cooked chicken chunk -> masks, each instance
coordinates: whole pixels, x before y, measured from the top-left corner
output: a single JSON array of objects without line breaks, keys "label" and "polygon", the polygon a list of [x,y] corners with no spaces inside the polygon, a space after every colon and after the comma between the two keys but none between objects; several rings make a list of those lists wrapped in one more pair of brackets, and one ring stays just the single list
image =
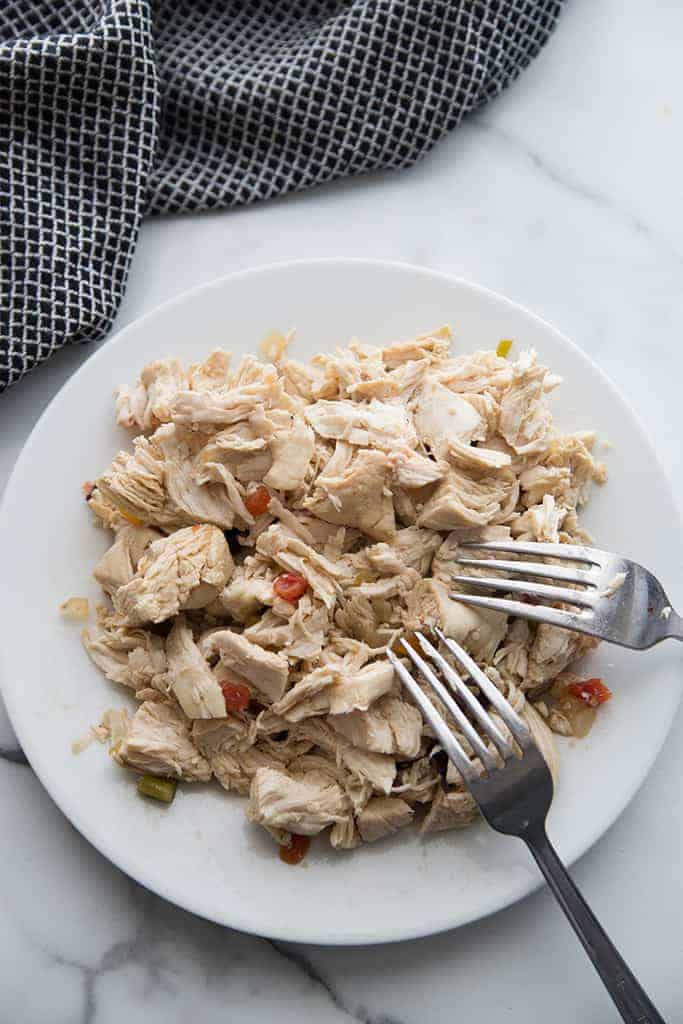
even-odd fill
[{"label": "cooked chicken chunk", "polygon": [[389,451],[397,444],[408,444],[411,448],[416,442],[415,430],[405,409],[401,404],[390,404],[373,399],[369,404],[346,401],[318,401],[305,410],[306,419],[318,435],[329,440],[338,440],[365,448],[373,447]]},{"label": "cooked chicken chunk", "polygon": [[187,387],[187,373],[178,359],[168,359],[154,362],[145,367],[136,386],[131,390],[123,388],[119,390],[116,406],[117,412],[117,421],[120,425],[145,431],[153,430],[162,423],[170,421],[170,403],[180,389]]},{"label": "cooked chicken chunk", "polygon": [[469,792],[458,790],[444,790],[439,787],[420,828],[420,832],[426,833],[466,827],[476,820],[479,812],[474,800]]},{"label": "cooked chicken chunk", "polygon": [[366,711],[375,700],[389,692],[394,685],[393,667],[386,661],[378,661],[352,674],[348,674],[342,669],[326,666],[316,669],[297,683],[273,706],[272,711],[290,722],[297,722],[304,718],[322,714],[342,715],[354,710]]},{"label": "cooked chicken chunk", "polygon": [[262,767],[255,774],[251,785],[247,816],[251,820],[267,829],[282,830],[304,835],[315,835],[330,825],[344,821],[346,808],[346,798],[340,787],[324,772],[312,771],[304,778],[293,778],[284,772]]},{"label": "cooked chicken chunk", "polygon": [[124,624],[118,616],[109,614],[103,609],[98,614],[99,624],[97,628],[84,630],[82,636],[83,645],[92,660],[103,672],[108,679],[131,688],[137,693],[152,689],[164,693],[168,692],[167,660],[163,638],[139,628],[131,628]]},{"label": "cooked chicken chunk", "polygon": [[416,758],[420,748],[423,721],[420,713],[416,708],[397,697],[387,695],[378,700],[365,711],[356,710],[343,714],[330,714],[328,721],[336,731],[347,738],[354,746],[379,753],[392,754],[401,759]]},{"label": "cooked chicken chunk", "polygon": [[194,641],[192,631],[181,615],[175,621],[167,639],[166,648],[168,663],[168,685],[188,718],[195,719],[224,718],[226,713],[225,699],[217,680]]},{"label": "cooked chicken chunk", "polygon": [[181,710],[175,706],[167,703],[146,701],[140,705],[131,721],[129,730],[111,752],[115,760],[140,772],[175,778],[185,781],[207,781],[212,777],[209,763],[197,750],[191,741],[189,723]]},{"label": "cooked chicken chunk", "polygon": [[489,476],[463,472],[455,468],[450,468],[445,478],[438,484],[435,492],[425,503],[418,520],[418,525],[436,530],[450,530],[463,527],[480,526],[503,521],[514,511],[519,491],[519,485],[516,477],[510,470],[503,470]]},{"label": "cooked chicken chunk", "polygon": [[290,491],[299,488],[304,482],[314,450],[314,433],[299,416],[294,416],[288,426],[276,430],[270,444],[270,450],[272,457],[272,465],[263,478],[264,484],[277,490]]},{"label": "cooked chicken chunk", "polygon": [[121,586],[129,582],[134,577],[140,560],[150,544],[162,537],[160,532],[150,528],[125,525],[117,530],[115,541],[98,563],[93,572],[93,576],[106,592],[111,595]]},{"label": "cooked chicken chunk", "polygon": [[366,842],[373,842],[396,832],[410,823],[414,815],[414,811],[405,801],[398,797],[376,797],[369,801],[358,817],[358,828],[362,839]]},{"label": "cooked chicken chunk", "polygon": [[200,525],[178,530],[169,536],[155,541],[140,561],[135,575],[129,582],[118,588],[112,597],[117,612],[131,625],[162,622],[183,610],[202,608],[211,603],[222,589],[232,573],[233,563],[227,543],[221,531],[210,525]]},{"label": "cooked chicken chunk", "polygon": [[258,690],[261,696],[270,702],[277,701],[282,697],[287,683],[288,673],[288,663],[286,658],[278,654],[265,650],[257,644],[251,642],[242,635],[231,630],[217,630],[209,635],[202,643],[203,653],[208,654],[218,654],[221,662],[235,677],[247,680]]},{"label": "cooked chicken chunk", "polygon": [[346,444],[338,444],[335,454],[317,479],[315,493],[306,502],[306,507],[311,513],[327,522],[353,526],[375,539],[384,540],[392,536],[395,529],[394,509],[390,490],[388,486],[391,469],[390,459],[382,452],[363,449],[355,453]]},{"label": "cooked chicken chunk", "polygon": [[449,587],[439,580],[429,579],[419,583],[408,597],[405,625],[407,629],[414,630],[438,625],[448,637],[463,645],[478,661],[489,661],[507,632],[507,616],[502,613],[480,608],[469,607],[449,598]]}]

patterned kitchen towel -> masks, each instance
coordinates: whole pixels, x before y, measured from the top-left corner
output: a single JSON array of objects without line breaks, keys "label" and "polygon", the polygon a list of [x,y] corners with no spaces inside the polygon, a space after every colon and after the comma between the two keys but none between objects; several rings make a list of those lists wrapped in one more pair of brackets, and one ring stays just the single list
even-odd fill
[{"label": "patterned kitchen towel", "polygon": [[557,21],[564,0],[204,0],[0,0],[0,392],[63,345],[100,339],[109,329],[121,301],[142,215],[223,207],[264,199],[358,172],[411,166],[466,115],[500,92],[539,52]]}]

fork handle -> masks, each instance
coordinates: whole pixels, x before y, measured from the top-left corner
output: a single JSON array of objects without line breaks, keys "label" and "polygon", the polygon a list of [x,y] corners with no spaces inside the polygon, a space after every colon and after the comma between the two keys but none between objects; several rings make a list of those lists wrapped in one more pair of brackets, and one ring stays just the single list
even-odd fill
[{"label": "fork handle", "polygon": [[563,910],[611,996],[624,1021],[628,1024],[666,1024],[614,946],[578,890],[550,842],[543,826],[522,836],[534,857],[548,884]]}]

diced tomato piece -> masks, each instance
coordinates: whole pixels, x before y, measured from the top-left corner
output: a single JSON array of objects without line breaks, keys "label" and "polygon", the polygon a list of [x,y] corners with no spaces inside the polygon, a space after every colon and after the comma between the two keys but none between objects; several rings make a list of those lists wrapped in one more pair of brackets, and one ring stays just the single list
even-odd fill
[{"label": "diced tomato piece", "polygon": [[241,712],[248,707],[251,697],[249,688],[245,684],[237,683],[222,683],[221,688],[225,702],[227,713]]},{"label": "diced tomato piece", "polygon": [[82,490],[86,501],[90,501],[92,495],[95,488],[95,484],[91,481],[85,481],[82,485]]},{"label": "diced tomato piece", "polygon": [[609,700],[612,696],[612,691],[598,678],[594,678],[583,681],[568,684],[568,691],[574,697],[582,701],[590,707],[597,707],[601,704]]},{"label": "diced tomato piece", "polygon": [[270,504],[271,496],[267,488],[261,485],[249,492],[245,499],[245,506],[252,516],[260,516],[266,512]]},{"label": "diced tomato piece", "polygon": [[286,573],[274,579],[273,588],[277,596],[291,603],[296,604],[306,591],[309,585],[305,577],[297,573]]},{"label": "diced tomato piece", "polygon": [[299,864],[303,859],[308,851],[311,841],[309,836],[293,834],[290,845],[288,846],[280,846],[279,853],[280,859],[284,862],[291,865]]}]

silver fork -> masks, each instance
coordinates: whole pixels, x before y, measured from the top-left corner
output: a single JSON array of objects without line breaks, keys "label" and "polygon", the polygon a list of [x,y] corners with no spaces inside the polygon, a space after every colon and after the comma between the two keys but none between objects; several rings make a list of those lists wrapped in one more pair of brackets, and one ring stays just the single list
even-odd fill
[{"label": "silver fork", "polygon": [[[468,586],[530,596],[543,602],[535,605],[512,599],[454,592],[450,596],[461,603],[490,609],[592,635],[616,644],[635,649],[646,649],[666,638],[683,639],[683,619],[674,611],[666,594],[655,576],[639,564],[611,553],[585,546],[534,542],[470,541],[459,546],[464,549],[475,549],[496,554],[508,554],[561,560],[561,565],[523,558],[515,560],[457,557],[458,565],[506,573],[504,577],[455,574],[452,581]],[[559,602],[576,606],[576,611],[555,608],[546,602]],[[532,582],[528,577],[547,579],[553,583]],[[510,579],[509,573],[528,578]],[[578,585],[579,589],[569,588],[566,584]]]},{"label": "silver fork", "polygon": [[[664,1024],[663,1019],[613,945],[574,884],[547,837],[544,823],[553,797],[553,784],[550,772],[532,737],[529,727],[467,653],[437,629],[438,638],[456,660],[462,672],[456,672],[428,639],[420,631],[415,633],[422,655],[403,639],[400,643],[427,687],[436,693],[470,744],[479,764],[472,760],[422,688],[392,651],[387,654],[397,674],[418,705],[441,745],[459,772],[487,822],[495,830],[524,840],[603,981],[626,1024]],[[501,730],[481,702],[464,682],[468,676],[509,729],[509,737]],[[490,743],[486,744],[470,719],[475,721]]]}]

